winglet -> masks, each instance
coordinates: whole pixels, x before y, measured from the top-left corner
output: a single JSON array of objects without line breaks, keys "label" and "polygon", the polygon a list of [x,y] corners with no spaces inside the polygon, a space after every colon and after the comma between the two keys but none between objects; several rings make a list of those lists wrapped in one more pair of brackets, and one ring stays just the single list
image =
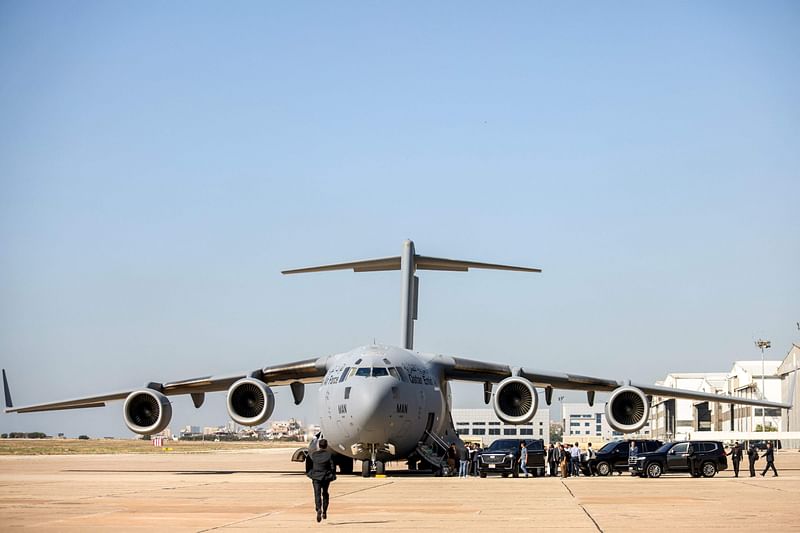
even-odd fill
[{"label": "winglet", "polygon": [[6,409],[10,409],[13,408],[13,404],[9,388],[5,369],[2,369],[3,387],[4,387],[5,405]]}]

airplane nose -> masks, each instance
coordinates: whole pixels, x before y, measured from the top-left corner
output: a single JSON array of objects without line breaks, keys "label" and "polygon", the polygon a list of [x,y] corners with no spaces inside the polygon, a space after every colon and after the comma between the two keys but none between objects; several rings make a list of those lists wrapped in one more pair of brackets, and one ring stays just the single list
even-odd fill
[{"label": "airplane nose", "polygon": [[353,420],[360,431],[361,440],[365,442],[386,442],[391,429],[389,417],[394,411],[394,394],[392,389],[396,382],[389,377],[378,377],[376,378],[366,378],[363,386],[354,389],[351,401]]}]

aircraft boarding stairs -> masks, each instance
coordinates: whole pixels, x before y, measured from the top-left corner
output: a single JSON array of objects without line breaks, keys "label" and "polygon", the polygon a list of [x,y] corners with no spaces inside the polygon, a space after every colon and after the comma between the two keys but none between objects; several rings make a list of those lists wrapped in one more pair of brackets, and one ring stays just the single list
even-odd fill
[{"label": "aircraft boarding stairs", "polygon": [[448,475],[447,453],[450,445],[433,432],[426,430],[422,440],[419,442],[415,452],[416,458],[410,459],[409,463],[410,469],[416,469],[416,461],[419,459],[429,464],[434,471],[441,475]]}]

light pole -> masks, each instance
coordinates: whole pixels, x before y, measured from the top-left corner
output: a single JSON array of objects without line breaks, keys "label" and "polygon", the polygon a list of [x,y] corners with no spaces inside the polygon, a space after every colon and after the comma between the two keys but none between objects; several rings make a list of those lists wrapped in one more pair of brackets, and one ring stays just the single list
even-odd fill
[{"label": "light pole", "polygon": [[[762,372],[761,395],[761,399],[764,400],[765,398],[765,359],[764,350],[771,347],[770,341],[760,339],[755,342],[755,345],[761,350],[762,360]],[[766,431],[765,418],[765,407],[762,406],[762,431],[765,432]]]}]

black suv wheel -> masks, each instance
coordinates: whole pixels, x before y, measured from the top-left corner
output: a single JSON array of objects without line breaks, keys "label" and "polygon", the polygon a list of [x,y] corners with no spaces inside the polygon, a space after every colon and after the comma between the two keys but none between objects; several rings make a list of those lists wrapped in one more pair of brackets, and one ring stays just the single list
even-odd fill
[{"label": "black suv wheel", "polygon": [[598,475],[602,476],[606,476],[610,475],[612,471],[611,467],[609,463],[605,461],[600,461],[596,466],[596,471]]},{"label": "black suv wheel", "polygon": [[702,473],[703,477],[709,478],[714,477],[717,472],[717,469],[715,464],[711,462],[705,462],[702,466]]},{"label": "black suv wheel", "polygon": [[661,464],[657,462],[653,462],[646,466],[645,471],[648,477],[653,478],[657,478],[661,476],[662,472],[662,468]]}]

